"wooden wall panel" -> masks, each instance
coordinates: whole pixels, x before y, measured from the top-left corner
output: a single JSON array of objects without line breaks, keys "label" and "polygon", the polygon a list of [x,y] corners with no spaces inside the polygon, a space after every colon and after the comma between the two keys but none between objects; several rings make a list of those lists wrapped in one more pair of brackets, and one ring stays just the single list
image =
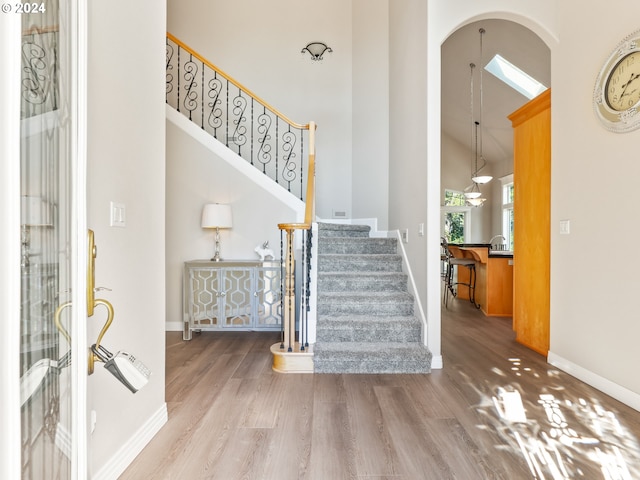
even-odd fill
[{"label": "wooden wall panel", "polygon": [[514,301],[513,324],[517,341],[546,356],[549,348],[550,274],[550,176],[551,142],[550,89],[508,116],[514,129]]}]

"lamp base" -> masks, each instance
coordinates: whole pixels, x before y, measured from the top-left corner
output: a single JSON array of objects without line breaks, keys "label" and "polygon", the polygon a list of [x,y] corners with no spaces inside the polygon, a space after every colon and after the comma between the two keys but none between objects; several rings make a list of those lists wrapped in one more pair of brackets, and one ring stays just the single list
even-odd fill
[{"label": "lamp base", "polygon": [[214,257],[210,259],[212,260],[210,261],[218,262],[223,260],[220,256],[220,238],[219,229],[220,228],[216,227],[215,244],[215,248]]}]

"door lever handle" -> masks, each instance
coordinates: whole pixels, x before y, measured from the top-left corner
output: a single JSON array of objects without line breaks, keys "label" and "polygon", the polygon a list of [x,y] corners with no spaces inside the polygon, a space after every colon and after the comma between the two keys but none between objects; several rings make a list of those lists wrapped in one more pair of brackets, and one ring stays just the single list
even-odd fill
[{"label": "door lever handle", "polygon": [[93,230],[88,229],[88,253],[87,276],[86,294],[87,298],[87,314],[89,317],[93,315],[95,304],[95,261],[97,254],[97,248],[95,244],[94,234]]}]

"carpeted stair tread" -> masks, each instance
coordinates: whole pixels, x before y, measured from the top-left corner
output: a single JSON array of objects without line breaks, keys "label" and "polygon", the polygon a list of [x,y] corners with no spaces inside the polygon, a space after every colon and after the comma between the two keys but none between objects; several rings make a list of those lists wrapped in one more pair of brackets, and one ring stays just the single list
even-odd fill
[{"label": "carpeted stair tread", "polygon": [[397,239],[391,238],[364,238],[342,237],[336,237],[334,238],[327,238],[319,242],[318,247],[318,254],[397,254]]},{"label": "carpeted stair tread", "polygon": [[318,272],[318,286],[324,292],[340,292],[357,290],[366,292],[381,291],[406,291],[407,285],[407,275],[400,272],[344,272]]},{"label": "carpeted stair tread", "polygon": [[326,272],[349,271],[355,272],[364,271],[374,272],[381,271],[393,271],[398,272],[402,271],[402,256],[395,254],[353,254],[349,255],[331,254],[318,255],[318,268],[319,272]]},{"label": "carpeted stair tread", "polygon": [[382,315],[412,315],[414,304],[413,296],[406,292],[319,292],[317,309],[318,315],[344,315],[359,314]]},{"label": "carpeted stair tread", "polygon": [[377,303],[385,303],[401,301],[402,302],[413,302],[413,296],[409,293],[405,291],[366,292],[347,292],[340,291],[342,292],[318,292],[318,298],[331,298],[336,299],[336,302],[354,301],[358,302],[371,300]]},{"label": "carpeted stair tread", "polygon": [[367,315],[333,316],[322,315],[318,324],[316,332],[318,342],[420,342],[422,337],[421,332],[421,322],[414,316],[377,316]]},{"label": "carpeted stair tread", "polygon": [[323,223],[318,223],[318,234],[320,238],[337,237],[369,237],[370,231],[370,226],[362,225]]},{"label": "carpeted stair tread", "polygon": [[392,373],[430,373],[431,354],[425,346],[419,343],[374,342],[356,343],[350,343],[346,349],[344,342],[317,342],[314,346],[314,373],[364,373],[369,374]]}]

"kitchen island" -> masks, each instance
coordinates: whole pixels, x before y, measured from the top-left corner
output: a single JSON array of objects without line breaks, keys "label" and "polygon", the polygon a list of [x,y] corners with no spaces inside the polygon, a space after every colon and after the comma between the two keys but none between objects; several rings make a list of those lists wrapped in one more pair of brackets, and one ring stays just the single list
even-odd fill
[{"label": "kitchen island", "polygon": [[[498,316],[511,317],[513,313],[513,253],[508,251],[492,250],[490,244],[449,244],[449,248],[452,255],[457,258],[470,258],[475,260],[476,282],[475,299],[483,313],[488,316]],[[459,268],[457,274],[459,283],[469,283],[469,270],[465,268]],[[469,288],[458,284],[457,298],[469,300]]]}]

